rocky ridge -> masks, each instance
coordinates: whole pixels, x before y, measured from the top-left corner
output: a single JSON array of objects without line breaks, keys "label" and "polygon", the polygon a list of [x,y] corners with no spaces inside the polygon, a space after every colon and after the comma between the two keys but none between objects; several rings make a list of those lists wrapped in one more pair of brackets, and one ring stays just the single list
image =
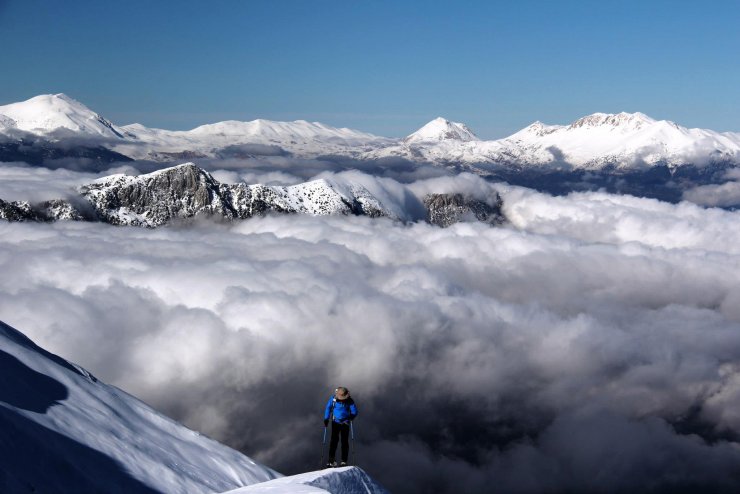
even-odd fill
[{"label": "rocky ridge", "polygon": [[[71,200],[58,199],[35,204],[23,201],[11,202],[0,200],[0,219],[11,221],[53,222],[58,220],[99,221],[114,225],[157,227],[171,222],[207,217],[223,220],[237,220],[270,214],[351,215],[400,219],[397,214],[360,184],[337,180],[321,179],[290,186],[276,186],[220,183],[210,174],[190,162],[140,176],[112,175],[79,187],[79,196]],[[495,224],[499,221],[491,220],[500,216],[500,197],[493,198],[493,205],[457,194],[436,194],[424,204],[429,208],[429,222],[442,226],[467,219],[463,217],[468,210],[477,220]]]},{"label": "rocky ridge", "polygon": [[0,219],[4,219],[10,221],[23,221],[48,222],[60,220],[91,221],[96,218],[86,208],[73,205],[71,202],[59,199],[55,199],[32,204],[27,201],[5,201],[0,198]]},{"label": "rocky ridge", "polygon": [[395,217],[393,213],[387,209],[360,184],[342,184],[325,180],[317,180],[288,187],[276,186],[220,183],[207,172],[192,163],[188,163],[140,176],[113,175],[84,186],[79,191],[91,203],[103,221],[113,224],[156,227],[177,219],[185,219],[200,216],[209,216],[228,220],[245,219],[270,213],[326,215],[332,214]]}]

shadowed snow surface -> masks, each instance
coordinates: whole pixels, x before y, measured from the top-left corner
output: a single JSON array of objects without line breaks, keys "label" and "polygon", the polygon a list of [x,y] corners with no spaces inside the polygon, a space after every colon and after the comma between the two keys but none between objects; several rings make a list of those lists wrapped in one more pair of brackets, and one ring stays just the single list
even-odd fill
[{"label": "shadowed snow surface", "polygon": [[253,461],[240,453],[203,436],[163,416],[133,397],[114,387],[102,383],[86,371],[41,349],[18,331],[0,321],[0,472],[0,492],[83,492],[132,493],[143,492],[190,493],[218,491],[272,479],[278,476],[276,472]]}]

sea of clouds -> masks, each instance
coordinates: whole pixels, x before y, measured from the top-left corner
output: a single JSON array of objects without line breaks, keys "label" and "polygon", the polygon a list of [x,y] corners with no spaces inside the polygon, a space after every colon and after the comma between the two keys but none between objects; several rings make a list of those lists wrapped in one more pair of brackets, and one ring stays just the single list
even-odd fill
[{"label": "sea of clouds", "polygon": [[[403,208],[404,197],[443,189],[502,195],[509,224],[499,227],[467,222],[443,229],[420,222],[406,223],[360,217],[272,216],[223,226],[207,222],[150,230],[85,223],[25,224],[0,222],[0,318],[51,351],[80,364],[173,417],[287,474],[317,468],[324,406],[335,386],[348,386],[361,411],[356,424],[356,461],[394,492],[629,492],[736,491],[740,480],[740,213],[595,192],[554,197],[527,189],[490,184],[472,176],[426,179],[403,184],[354,172],[344,172]],[[82,184],[94,175],[7,168],[1,191],[42,188],[44,172],[49,183]],[[296,175],[285,170],[266,175],[228,170],[215,173],[221,180],[249,179],[290,183]]]}]

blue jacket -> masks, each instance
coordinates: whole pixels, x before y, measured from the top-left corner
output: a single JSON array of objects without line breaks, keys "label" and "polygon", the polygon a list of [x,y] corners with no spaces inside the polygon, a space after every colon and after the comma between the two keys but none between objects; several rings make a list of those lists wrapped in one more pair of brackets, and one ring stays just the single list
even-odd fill
[{"label": "blue jacket", "polygon": [[354,419],[358,414],[358,410],[353,400],[350,396],[345,400],[337,400],[333,394],[329,399],[325,409],[324,420],[331,418],[334,422],[341,423],[346,423]]}]

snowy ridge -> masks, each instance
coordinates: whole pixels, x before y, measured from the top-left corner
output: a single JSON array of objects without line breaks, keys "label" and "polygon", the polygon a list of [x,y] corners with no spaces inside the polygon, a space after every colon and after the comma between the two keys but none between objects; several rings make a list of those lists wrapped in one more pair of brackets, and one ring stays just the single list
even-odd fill
[{"label": "snowy ridge", "polygon": [[357,494],[388,494],[388,491],[376,482],[361,469],[356,467],[344,467],[342,468],[328,469],[281,478],[233,490],[222,494],[299,494],[306,493]]},{"label": "snowy ridge", "polygon": [[542,137],[552,133],[564,127],[559,125],[547,125],[539,121],[536,121],[528,126],[509,137],[507,139],[519,142],[538,137]]},{"label": "snowy ridge", "polygon": [[279,474],[239,453],[199,434],[160,414],[127,393],[99,381],[87,371],[41,349],[18,331],[0,321],[0,413],[3,423],[0,433],[0,492],[156,492],[179,493],[219,492],[276,478]]},{"label": "snowy ridge", "polygon": [[80,192],[92,205],[105,221],[114,224],[156,227],[175,219],[190,218],[201,215],[221,217],[227,219],[243,219],[270,213],[292,213],[316,215],[362,215],[374,217],[384,216],[397,219],[396,215],[360,184],[322,179],[286,187],[280,186],[237,184],[221,184],[208,173],[190,162],[140,176],[114,175],[102,178],[81,188]]},{"label": "snowy ridge", "polygon": [[238,121],[227,121],[200,126],[187,132],[194,135],[232,137],[258,137],[262,139],[276,141],[295,140],[306,141],[333,141],[347,145],[360,144],[368,140],[378,139],[373,135],[345,128],[335,128],[316,122],[308,122],[304,120],[299,120],[292,122],[279,122],[261,119],[246,122]]},{"label": "snowy ridge", "polygon": [[227,121],[204,125],[188,131],[172,131],[148,128],[136,123],[121,128],[129,142],[119,144],[115,147],[117,151],[132,157],[160,160],[166,160],[185,152],[193,153],[195,157],[213,157],[276,154],[287,152],[306,157],[316,157],[324,154],[357,155],[367,147],[376,147],[386,145],[390,140],[367,133],[345,128],[336,128],[316,122],[301,120],[290,122],[281,122],[260,119],[246,122],[238,121]]}]

